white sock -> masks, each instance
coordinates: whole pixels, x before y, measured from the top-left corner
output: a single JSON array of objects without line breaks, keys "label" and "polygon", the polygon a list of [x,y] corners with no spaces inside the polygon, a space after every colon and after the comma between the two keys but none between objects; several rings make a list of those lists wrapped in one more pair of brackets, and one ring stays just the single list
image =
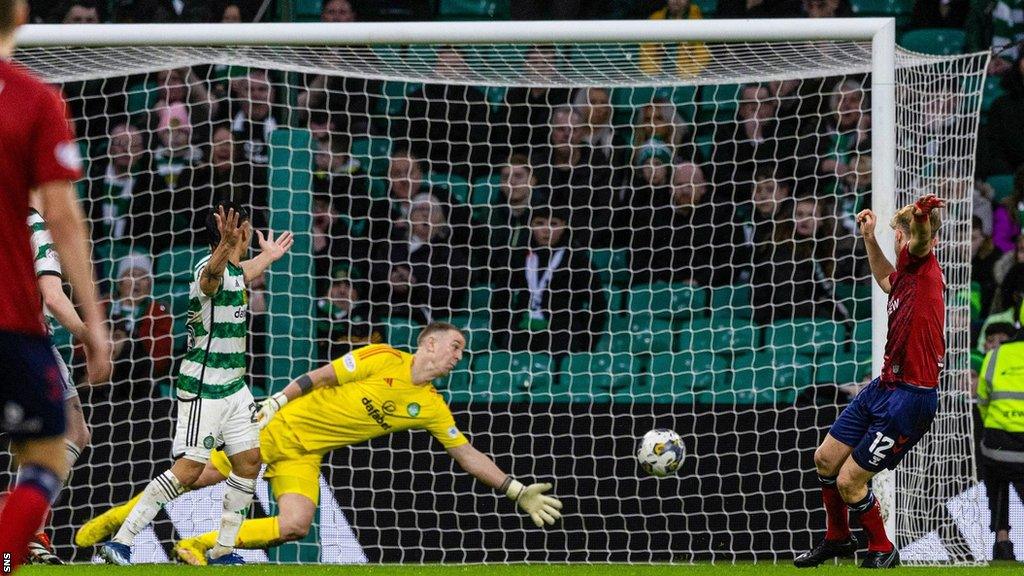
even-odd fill
[{"label": "white sock", "polygon": [[215,559],[232,552],[235,544],[240,527],[247,514],[255,492],[256,480],[240,477],[231,472],[225,482],[226,488],[224,499],[224,509],[218,534],[216,546],[210,551],[210,557]]},{"label": "white sock", "polygon": [[142,497],[131,511],[112,541],[131,546],[135,536],[151,523],[153,519],[164,505],[183,493],[187,490],[169,469],[162,474],[154,478],[145,489]]}]

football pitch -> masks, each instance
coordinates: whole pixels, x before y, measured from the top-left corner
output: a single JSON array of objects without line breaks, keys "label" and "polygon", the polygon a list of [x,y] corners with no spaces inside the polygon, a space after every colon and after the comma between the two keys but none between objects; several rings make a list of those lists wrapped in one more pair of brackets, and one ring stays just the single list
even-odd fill
[{"label": "football pitch", "polygon": [[[541,565],[532,564],[446,565],[384,565],[362,566],[340,565],[281,565],[265,564],[224,567],[197,567],[169,564],[151,564],[126,567],[115,567],[103,565],[45,566],[28,566],[18,573],[24,576],[67,576],[73,572],[75,576],[178,576],[186,574],[200,574],[210,571],[229,573],[238,576],[315,576],[322,575],[371,576],[475,576],[485,570],[491,576],[653,576],[667,573],[682,573],[695,576],[714,576],[721,575],[740,576],[798,574],[822,576],[864,574],[855,564],[830,565],[812,569],[799,569],[783,564],[757,563],[734,564],[625,565],[621,564],[563,564]],[[953,568],[923,567],[905,567],[883,572],[892,575],[905,574],[923,575],[942,574],[1021,574],[1021,564],[1007,563],[981,567]]]}]

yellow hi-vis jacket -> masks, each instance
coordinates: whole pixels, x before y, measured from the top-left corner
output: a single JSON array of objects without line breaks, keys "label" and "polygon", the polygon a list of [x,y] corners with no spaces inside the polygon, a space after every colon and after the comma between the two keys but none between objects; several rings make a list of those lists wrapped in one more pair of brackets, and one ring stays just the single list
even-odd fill
[{"label": "yellow hi-vis jacket", "polygon": [[984,455],[993,460],[1003,462],[1024,463],[1024,340],[1014,340],[1000,345],[986,355],[981,370],[978,387],[978,407],[984,424],[985,432],[981,450]]}]

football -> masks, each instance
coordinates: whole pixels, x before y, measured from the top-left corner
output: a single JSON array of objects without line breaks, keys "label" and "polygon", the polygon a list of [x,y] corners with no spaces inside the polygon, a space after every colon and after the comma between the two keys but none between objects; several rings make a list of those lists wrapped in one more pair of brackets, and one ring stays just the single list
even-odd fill
[{"label": "football", "polygon": [[659,477],[664,477],[675,473],[679,468],[685,455],[685,448],[680,437],[676,432],[666,429],[655,429],[646,433],[642,438],[637,453],[637,458],[642,468],[647,473]]}]

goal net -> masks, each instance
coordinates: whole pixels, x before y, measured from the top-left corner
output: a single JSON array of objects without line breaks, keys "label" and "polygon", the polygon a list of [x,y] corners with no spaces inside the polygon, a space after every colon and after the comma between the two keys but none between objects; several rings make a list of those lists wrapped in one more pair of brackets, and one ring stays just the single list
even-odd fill
[{"label": "goal net", "polygon": [[[307,537],[272,550],[244,552],[250,560],[346,562],[785,561],[813,544],[825,528],[812,452],[850,396],[872,376],[872,343],[885,338],[884,315],[872,316],[872,280],[853,215],[867,207],[879,209],[882,229],[894,209],[928,191],[949,203],[939,253],[947,279],[947,354],[936,424],[893,476],[887,506],[897,542],[911,561],[963,563],[985,558],[984,527],[972,459],[967,294],[973,165],[985,55],[936,57],[896,51],[895,103],[872,82],[872,42],[794,40],[773,32],[771,42],[574,42],[574,22],[559,43],[416,44],[417,34],[385,44],[294,39],[292,45],[224,45],[215,37],[191,45],[25,46],[15,58],[66,93],[87,170],[78,187],[90,223],[98,282],[109,303],[117,355],[114,386],[81,391],[93,437],[53,513],[53,539],[60,557],[86,562],[95,551],[72,546],[74,530],[91,517],[127,499],[170,464],[175,369],[185,350],[189,275],[206,248],[205,216],[213,201],[230,198],[246,206],[257,229],[295,232],[292,252],[250,286],[250,375],[256,397],[281,389],[292,378],[357,346],[380,341],[410,351],[425,323],[445,319],[466,330],[467,354],[450,376],[436,382],[470,441],[518,478],[550,482],[566,506],[560,525],[536,530],[513,506],[460,471],[426,433],[394,434],[324,456],[319,513]],[[169,505],[135,543],[137,561],[166,561],[175,540],[217,528],[221,493],[217,487],[191,493]],[[660,480],[643,476],[633,457],[638,437],[655,426],[680,432],[689,453],[678,475]],[[262,482],[253,516],[277,514],[273,496]],[[67,335],[56,333],[64,352],[74,357]]]}]

